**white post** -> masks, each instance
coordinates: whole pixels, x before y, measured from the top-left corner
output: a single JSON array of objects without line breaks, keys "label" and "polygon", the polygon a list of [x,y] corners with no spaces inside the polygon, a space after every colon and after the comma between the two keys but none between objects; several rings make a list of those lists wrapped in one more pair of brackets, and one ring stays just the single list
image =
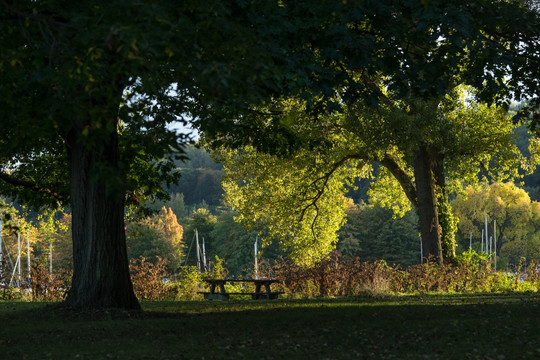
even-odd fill
[{"label": "white post", "polygon": [[494,237],[490,236],[489,241],[489,259],[492,260],[493,243],[493,238]]},{"label": "white post", "polygon": [[258,261],[257,257],[258,253],[258,237],[257,235],[254,245],[254,255],[255,273],[255,279],[259,278],[258,277]]},{"label": "white post", "polygon": [[18,278],[18,286],[20,286],[21,276],[21,266],[20,262],[21,252],[21,246],[20,233],[18,230],[17,234],[18,244],[18,264],[17,268]]},{"label": "white post", "polygon": [[472,237],[473,233],[471,231],[470,233],[470,243],[469,250],[473,249],[472,248]]},{"label": "white post", "polygon": [[[16,260],[16,262],[14,266],[11,278],[9,284],[10,287],[13,281],[13,277],[14,279],[17,268],[18,263],[19,265],[20,260],[20,256],[18,256]],[[17,286],[19,285],[18,283]]]},{"label": "white post", "polygon": [[488,226],[487,213],[485,213],[485,247],[486,251],[488,254],[489,255],[488,236]]},{"label": "white post", "polygon": [[200,274],[201,270],[201,255],[199,243],[198,234],[197,228],[195,231],[196,242],[197,252],[197,268]]},{"label": "white post", "polygon": [[29,229],[27,229],[27,260],[28,274],[28,278],[29,282],[31,278],[31,263],[30,248],[29,233]]},{"label": "white post", "polygon": [[52,274],[53,270],[53,243],[52,239],[50,239],[49,248],[50,253],[49,256],[49,273]]},{"label": "white post", "polygon": [[204,272],[208,271],[207,270],[206,252],[205,249],[205,240],[203,236],[202,243],[202,259]]},{"label": "white post", "polygon": [[481,234],[482,232],[481,239],[481,253],[483,252],[484,238],[484,231],[482,228]]},{"label": "white post", "polygon": [[496,271],[497,269],[497,250],[496,233],[496,220],[494,220],[494,228],[493,232],[494,242],[494,258],[494,267]]}]

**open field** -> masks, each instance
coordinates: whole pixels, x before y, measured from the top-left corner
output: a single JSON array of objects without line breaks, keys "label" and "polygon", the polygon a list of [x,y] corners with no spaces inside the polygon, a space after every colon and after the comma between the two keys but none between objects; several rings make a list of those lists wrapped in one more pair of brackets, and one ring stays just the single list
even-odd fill
[{"label": "open field", "polygon": [[540,297],[536,295],[514,295],[457,295],[409,296],[378,299],[349,298],[305,300],[202,302],[143,302],[144,313],[130,313],[121,311],[71,312],[44,303],[0,302],[0,359],[256,359],[521,359],[540,358]]}]

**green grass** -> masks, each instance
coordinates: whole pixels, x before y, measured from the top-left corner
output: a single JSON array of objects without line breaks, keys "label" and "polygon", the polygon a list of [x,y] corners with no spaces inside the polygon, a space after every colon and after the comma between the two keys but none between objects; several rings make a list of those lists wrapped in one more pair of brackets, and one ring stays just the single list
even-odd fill
[{"label": "green grass", "polygon": [[47,304],[39,303],[7,302],[0,303],[0,359],[419,359],[527,359],[540,358],[540,299],[537,295],[437,296],[408,296],[379,299],[343,298],[339,299],[207,302],[144,302],[144,313],[131,313],[120,311],[69,312]]}]

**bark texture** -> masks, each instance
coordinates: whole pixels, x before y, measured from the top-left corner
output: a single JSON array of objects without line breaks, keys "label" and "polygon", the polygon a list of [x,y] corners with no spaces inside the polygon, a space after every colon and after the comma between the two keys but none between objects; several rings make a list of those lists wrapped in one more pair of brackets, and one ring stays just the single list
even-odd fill
[{"label": "bark texture", "polygon": [[448,202],[448,195],[446,190],[445,177],[444,154],[436,148],[430,148],[430,156],[432,169],[435,182],[435,194],[437,199],[438,209],[438,219],[441,230],[441,244],[443,260],[446,262],[454,262],[456,257],[455,250],[456,246],[455,237],[455,233],[457,230],[457,223],[452,213],[451,208]]},{"label": "bark texture", "polygon": [[442,264],[443,260],[441,244],[441,233],[439,224],[438,213],[437,198],[435,190],[435,181],[432,169],[432,164],[429,151],[426,146],[421,146],[416,152],[414,160],[414,171],[416,186],[419,222],[422,241],[422,251],[424,260],[431,258],[435,258],[438,262]]},{"label": "bark texture", "polygon": [[[124,221],[124,194],[112,191],[115,187],[104,181],[110,170],[112,176],[119,175],[111,169],[118,169],[119,151],[116,121],[102,140],[100,146],[89,146],[82,135],[83,127],[75,128],[66,140],[69,155],[71,172],[71,196],[73,251],[73,273],[72,286],[64,304],[71,308],[110,308],[141,309],[134,292],[130,277],[126,245]],[[110,179],[113,185],[119,179]]]}]

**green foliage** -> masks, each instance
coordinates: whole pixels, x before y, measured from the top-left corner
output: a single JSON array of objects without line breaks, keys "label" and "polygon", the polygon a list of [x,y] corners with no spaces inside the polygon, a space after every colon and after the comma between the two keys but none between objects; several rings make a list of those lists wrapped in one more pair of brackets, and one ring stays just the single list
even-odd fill
[{"label": "green foliage", "polygon": [[[410,201],[397,180],[391,174],[388,169],[381,167],[375,181],[370,184],[367,194],[370,203],[385,209],[389,209],[397,216],[402,217],[413,208]],[[408,174],[412,177],[412,173]]]},{"label": "green foliage", "polygon": [[147,218],[134,222],[127,223],[126,230],[128,253],[129,257],[133,259],[142,258],[153,259],[158,257],[168,260],[172,271],[184,263],[185,252],[185,245],[183,239],[183,227],[179,225],[176,219],[176,215],[172,212],[171,208],[164,208],[163,206],[159,213]]},{"label": "green foliage", "polygon": [[0,291],[0,300],[9,302],[20,301],[24,301],[28,300],[26,296],[25,295],[24,290],[10,286],[5,286]]},{"label": "green foliage", "polygon": [[440,200],[440,197],[438,201],[439,219],[439,224],[441,228],[441,232],[442,236],[441,241],[443,255],[445,259],[454,259],[456,255],[456,244],[455,235],[457,231],[458,219],[453,213],[451,206],[446,199]]},{"label": "green foliage", "polygon": [[209,168],[183,168],[179,170],[181,174],[178,184],[169,186],[169,191],[173,193],[182,193],[183,195],[185,204],[191,206],[205,202],[213,207],[221,204],[222,200],[223,191],[220,184],[222,175],[222,170],[216,170]]},{"label": "green foliage", "polygon": [[[250,228],[270,227],[270,236],[282,239],[283,245],[290,247],[292,256],[299,260],[302,256],[294,252],[301,249],[315,250],[309,241],[319,243],[319,254],[306,254],[305,258],[321,258],[333,248],[334,234],[343,222],[343,208],[347,202],[342,197],[355,180],[371,176],[370,162],[381,163],[376,181],[371,184],[368,194],[372,203],[393,210],[396,215],[402,216],[413,207],[417,207],[418,190],[414,172],[419,148],[430,145],[430,162],[439,164],[428,173],[437,173],[437,179],[428,179],[436,187],[443,251],[446,258],[451,259],[455,256],[455,236],[457,221],[447,200],[448,193],[461,190],[463,184],[477,184],[479,177],[505,179],[519,176],[518,169],[530,170],[534,168],[534,159],[525,159],[513,142],[513,124],[502,109],[473,100],[476,90],[463,86],[455,86],[443,97],[427,101],[417,100],[413,111],[392,93],[387,94],[387,101],[375,110],[360,102],[343,105],[343,113],[327,114],[310,117],[305,103],[299,100],[283,100],[280,104],[290,131],[305,143],[302,147],[288,154],[272,155],[248,146],[238,149],[217,148],[217,157],[224,162],[225,175],[223,184],[228,204],[239,212],[238,220]],[[325,229],[317,228],[319,222],[325,224]]]},{"label": "green foliage", "polygon": [[539,261],[538,233],[540,214],[540,204],[531,200],[526,192],[511,183],[495,183],[489,186],[476,187],[467,187],[464,194],[460,194],[451,203],[459,220],[458,231],[459,236],[458,241],[463,248],[468,248],[469,244],[470,233],[473,232],[473,245],[480,251],[478,240],[481,236],[481,232],[484,228],[484,214],[488,213],[489,231],[493,235],[493,221],[496,220],[497,226],[496,230],[497,254],[504,258],[508,258],[511,263],[515,264],[519,262],[520,257],[524,256],[533,261]]},{"label": "green foliage", "polygon": [[201,169],[218,170],[222,170],[222,164],[218,163],[211,157],[209,152],[203,147],[198,144],[194,145],[189,145],[185,147],[186,159],[176,163],[177,167],[184,170],[189,169]]},{"label": "green foliage", "polygon": [[178,277],[179,280],[175,280],[170,286],[172,287],[176,297],[181,300],[199,300],[203,297],[197,293],[200,289],[200,287],[203,282],[203,278],[201,274],[197,270],[196,266],[186,266],[181,268]]},{"label": "green foliage", "polygon": [[377,260],[383,260],[390,264],[399,265],[406,267],[420,262],[420,240],[417,226],[418,220],[413,211],[407,212],[402,218],[395,218],[391,210],[361,204],[347,208],[347,222],[339,231],[339,241],[336,248],[347,258],[351,259],[358,256],[364,261],[373,262]]},{"label": "green foliage", "polygon": [[211,272],[207,273],[210,278],[218,278],[222,279],[227,277],[228,271],[229,270],[224,267],[224,259],[223,259],[216,255],[214,259],[214,262],[212,267]]},{"label": "green foliage", "polygon": [[359,171],[345,160],[342,164],[334,164],[342,160],[339,153],[328,154],[308,151],[303,151],[293,156],[282,158],[257,152],[253,147],[247,147],[241,150],[220,152],[220,158],[224,163],[226,174],[223,184],[226,194],[226,201],[239,215],[236,219],[248,229],[260,230],[264,228],[268,229],[268,235],[262,242],[269,244],[269,238],[279,239],[281,247],[288,252],[289,256],[297,262],[308,264],[322,258],[334,248],[337,241],[336,232],[344,221],[345,214],[344,209],[348,201],[345,197],[346,187]]},{"label": "green foliage", "polygon": [[72,227],[72,215],[60,212],[50,214],[43,213],[42,216],[38,216],[38,220],[35,225],[34,234],[35,242],[32,248],[32,255],[41,261],[46,262],[50,260],[50,252],[52,247],[53,273],[58,269],[64,271],[72,268],[73,258]]},{"label": "green foliage", "polygon": [[197,257],[195,243],[195,231],[197,231],[199,238],[199,244],[202,249],[204,239],[207,260],[216,255],[216,244],[212,236],[212,233],[217,222],[217,217],[211,213],[208,209],[203,208],[199,208],[192,213],[190,217],[187,218],[185,228],[186,240],[189,241],[191,250],[187,257],[187,265],[196,265]]},{"label": "green foliage", "polygon": [[184,193],[172,193],[169,200],[164,201],[160,201],[156,199],[155,201],[146,205],[150,208],[156,212],[160,210],[164,207],[166,208],[170,208],[176,216],[177,219],[181,224],[183,219],[187,218],[187,210],[184,201]]},{"label": "green foliage", "polygon": [[230,211],[225,211],[218,215],[216,224],[211,234],[212,237],[215,241],[216,252],[224,261],[226,266],[230,273],[237,276],[246,273],[247,270],[251,270],[254,259],[254,242],[257,235],[256,231],[247,231],[238,223],[234,219],[237,213]]},{"label": "green foliage", "polygon": [[459,265],[470,265],[478,267],[487,265],[489,261],[487,252],[482,253],[478,253],[473,249],[469,249],[458,255],[456,259]]}]

